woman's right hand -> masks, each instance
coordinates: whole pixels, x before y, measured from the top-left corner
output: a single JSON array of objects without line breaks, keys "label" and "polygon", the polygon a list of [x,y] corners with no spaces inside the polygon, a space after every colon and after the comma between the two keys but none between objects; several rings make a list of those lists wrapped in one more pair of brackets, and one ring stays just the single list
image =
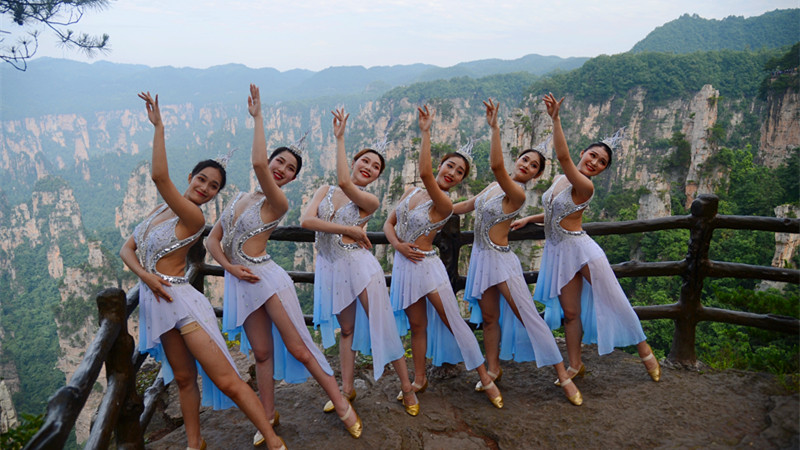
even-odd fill
[{"label": "woman's right hand", "polygon": [[424,259],[425,255],[421,252],[419,250],[417,246],[411,243],[401,242],[395,246],[395,250],[401,253],[405,257],[409,260],[416,264]]},{"label": "woman's right hand", "polygon": [[548,114],[554,121],[559,118],[560,107],[564,100],[564,96],[558,101],[551,92],[543,97],[547,110]]},{"label": "woman's right hand", "polygon": [[157,301],[160,301],[160,298],[162,298],[168,302],[172,302],[172,298],[166,291],[163,286],[171,286],[170,282],[153,273],[147,273],[140,277],[141,281],[145,283],[151,290],[154,294]]},{"label": "woman's right hand", "polygon": [[527,217],[522,219],[518,219],[513,221],[510,225],[510,230],[513,231],[521,228],[527,225],[528,223]]},{"label": "woman's right hand", "polygon": [[248,98],[248,111],[253,118],[258,117],[261,113],[260,93],[259,88],[255,85],[251,83],[250,86],[250,95]]},{"label": "woman's right hand", "polygon": [[232,265],[226,270],[240,280],[249,282],[250,283],[255,283],[260,281],[260,277],[256,276],[250,269],[245,266],[241,265]]},{"label": "woman's right hand", "polygon": [[157,127],[163,125],[158,102],[158,95],[155,96],[154,100],[149,92],[140,92],[137,96],[146,102],[146,109],[148,114],[148,118],[153,125]]},{"label": "woman's right hand", "polygon": [[486,119],[489,126],[493,129],[499,128],[498,121],[498,114],[500,103],[498,102],[494,102],[491,98],[487,101],[482,102],[486,108]]},{"label": "woman's right hand", "polygon": [[362,228],[358,226],[349,226],[346,231],[345,234],[356,242],[360,246],[368,250],[372,248],[372,245],[367,236],[366,231]]},{"label": "woman's right hand", "polygon": [[345,113],[344,108],[339,108],[332,111],[334,117],[333,122],[333,130],[335,138],[338,139],[343,138],[346,127],[346,122],[350,115]]}]

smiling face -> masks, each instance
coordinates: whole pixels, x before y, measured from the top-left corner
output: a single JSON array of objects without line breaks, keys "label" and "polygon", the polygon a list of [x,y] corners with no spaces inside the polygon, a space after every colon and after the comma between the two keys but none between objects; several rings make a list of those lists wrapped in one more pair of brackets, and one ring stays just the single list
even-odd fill
[{"label": "smiling face", "polygon": [[441,189],[446,191],[459,184],[468,172],[468,166],[466,161],[462,157],[455,155],[446,158],[439,166],[439,171],[436,178],[437,183]]},{"label": "smiling face", "polygon": [[380,156],[370,150],[359,155],[352,164],[351,178],[356,185],[361,186],[365,186],[374,181],[375,181],[380,174],[383,166]]},{"label": "smiling face", "polygon": [[610,163],[610,156],[608,152],[604,147],[598,145],[594,145],[581,152],[581,158],[577,166],[578,170],[587,177],[595,176],[601,173],[607,168]]},{"label": "smiling face", "polygon": [[185,192],[184,196],[197,205],[201,205],[214,198],[221,188],[222,184],[222,176],[219,169],[212,167],[205,167],[194,175],[188,175],[189,186]]},{"label": "smiling face", "polygon": [[298,162],[296,157],[288,150],[279,153],[273,156],[269,163],[269,169],[277,185],[280,187],[295,179],[298,169]]},{"label": "smiling face", "polygon": [[514,170],[512,176],[513,179],[524,183],[539,176],[543,172],[544,166],[544,158],[538,151],[530,150],[525,152],[515,161]]}]

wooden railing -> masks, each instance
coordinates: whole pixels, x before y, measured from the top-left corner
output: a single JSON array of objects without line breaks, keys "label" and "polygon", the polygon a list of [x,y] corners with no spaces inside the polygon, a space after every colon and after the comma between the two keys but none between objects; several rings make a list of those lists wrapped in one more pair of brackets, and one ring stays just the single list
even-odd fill
[{"label": "wooden railing", "polygon": [[[682,261],[652,262],[631,261],[612,266],[617,277],[681,276],[682,283],[677,302],[669,305],[639,306],[634,308],[641,320],[670,319],[676,324],[668,360],[686,367],[696,367],[695,336],[697,324],[702,321],[721,322],[754,327],[797,335],[800,331],[800,319],[769,314],[759,314],[706,307],[701,304],[702,288],[706,277],[730,277],[768,280],[800,284],[800,270],[711,261],[707,257],[714,229],[721,228],[742,229],[800,234],[800,219],[717,215],[718,198],[702,194],[692,203],[690,215],[635,221],[585,224],[584,228],[591,235],[629,234],[674,229],[689,229],[690,233],[686,257]],[[153,414],[156,399],[165,388],[161,377],[145,392],[144,401],[135,389],[135,376],[145,357],[136,351],[126,325],[127,318],[138,304],[138,289],[133,290],[126,296],[120,289],[107,289],[96,295],[100,314],[100,328],[68,385],[60,389],[50,398],[44,425],[25,448],[30,449],[62,448],[105,362],[108,388],[100,406],[85,449],[107,449],[113,433],[118,448],[144,449],[143,432]],[[473,242],[474,232],[460,232],[460,218],[452,217],[434,241],[456,291],[463,289],[466,279],[457,272],[460,248]],[[222,276],[222,267],[204,264],[205,250],[200,241],[190,252],[187,275],[198,290],[203,291],[204,276]],[[314,242],[314,233],[298,227],[281,227],[272,234],[271,240],[302,242]],[[543,227],[530,225],[509,234],[512,241],[544,239]],[[310,272],[289,272],[294,282],[313,283],[314,274]],[[389,244],[383,233],[369,232],[368,236],[373,244]],[[538,272],[526,272],[527,283],[535,283]]]}]

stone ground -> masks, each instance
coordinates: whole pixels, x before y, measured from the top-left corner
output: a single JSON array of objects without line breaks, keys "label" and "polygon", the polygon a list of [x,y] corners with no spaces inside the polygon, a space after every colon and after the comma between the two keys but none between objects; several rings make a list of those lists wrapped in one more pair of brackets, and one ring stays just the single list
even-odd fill
[{"label": "stone ground", "polygon": [[[364,422],[364,433],[359,441],[350,437],[335,414],[324,414],[321,409],[326,400],[324,392],[313,380],[301,385],[279,385],[276,389],[276,406],[282,417],[276,431],[291,449],[436,449],[621,448],[727,448],[734,447],[769,448],[800,448],[799,402],[797,392],[792,393],[772,375],[734,370],[717,371],[711,370],[692,371],[665,367],[661,383],[652,382],[637,357],[620,351],[599,358],[593,345],[584,348],[584,362],[588,369],[585,378],[575,380],[584,397],[583,407],[573,407],[553,384],[554,372],[551,368],[538,369],[534,363],[503,362],[504,378],[498,383],[506,405],[501,411],[492,407],[484,394],[472,391],[478,374],[464,371],[463,365],[429,371],[429,388],[420,396],[421,412],[417,417],[408,416],[395,398],[400,383],[389,365],[381,380],[373,381],[370,368],[357,370],[356,381],[358,396],[353,405]],[[224,411],[205,410],[201,415],[203,433],[209,449],[250,449],[255,428],[237,408]],[[186,447],[185,432],[181,425],[177,397],[172,387],[165,411],[156,414],[148,429],[148,449],[182,449]],[[240,356],[238,361],[245,368],[250,364]],[[330,358],[332,365],[338,365],[338,358]]]}]

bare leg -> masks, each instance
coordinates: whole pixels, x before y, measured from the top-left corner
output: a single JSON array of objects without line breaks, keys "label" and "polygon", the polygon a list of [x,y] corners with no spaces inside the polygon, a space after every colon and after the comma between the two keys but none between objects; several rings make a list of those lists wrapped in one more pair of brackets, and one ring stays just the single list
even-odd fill
[{"label": "bare leg", "polygon": [[582,288],[583,278],[580,274],[576,274],[561,290],[559,297],[560,303],[564,312],[565,330],[568,357],[570,366],[576,369],[580,368],[582,364],[581,359],[581,341],[583,334],[582,324],[580,319],[581,309],[580,305]]},{"label": "bare leg", "polygon": [[488,370],[496,374],[500,374],[500,361],[499,357],[500,349],[500,341],[501,331],[499,321],[500,312],[499,301],[499,292],[495,285],[485,290],[479,302],[483,319],[484,345]]},{"label": "bare leg", "polygon": [[342,375],[342,392],[348,395],[353,391],[355,353],[352,349],[356,310],[356,305],[354,301],[353,303],[341,311],[337,316],[340,325],[341,331],[339,347],[340,363]]},{"label": "bare leg", "polygon": [[[404,393],[403,404],[409,406],[418,404],[408,373],[405,357],[403,356],[391,362],[401,382],[401,389]],[[358,297],[368,317],[369,317],[369,300],[367,292],[365,288],[359,295]]]},{"label": "bare leg", "polygon": [[426,362],[427,340],[427,306],[425,298],[421,298],[404,310],[407,315],[409,320],[412,334],[411,339],[412,354],[413,358],[415,372],[414,383],[418,386],[423,386],[426,381]]},{"label": "bare leg", "polygon": [[274,399],[274,358],[272,328],[272,321],[265,308],[261,306],[248,316],[243,325],[253,350],[256,368],[256,376],[260,399],[267,417],[271,418],[275,416]]},{"label": "bare leg", "polygon": [[201,401],[200,392],[197,382],[197,370],[194,358],[186,346],[177,329],[173,329],[161,335],[161,342],[170,365],[172,368],[179,391],[180,408],[184,421],[188,446],[194,448],[199,448],[202,440],[199,419],[199,410]]},{"label": "bare leg", "polygon": [[202,366],[204,370],[218,388],[235,402],[248,418],[258,429],[265,438],[269,448],[280,448],[283,444],[275,433],[268,420],[263,407],[255,393],[239,376],[235,369],[231,366],[223,352],[202,328],[182,336],[186,346]]},{"label": "bare leg", "polygon": [[[279,331],[288,350],[296,360],[302,363],[325,391],[333,403],[337,413],[340,417],[346,414],[349,404],[339,390],[338,385],[334,377],[326,373],[308,348],[292,322],[283,305],[280,298],[275,294],[265,304],[266,311]],[[358,417],[352,413],[345,424],[348,428],[353,425]]]}]

